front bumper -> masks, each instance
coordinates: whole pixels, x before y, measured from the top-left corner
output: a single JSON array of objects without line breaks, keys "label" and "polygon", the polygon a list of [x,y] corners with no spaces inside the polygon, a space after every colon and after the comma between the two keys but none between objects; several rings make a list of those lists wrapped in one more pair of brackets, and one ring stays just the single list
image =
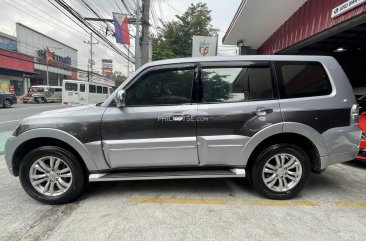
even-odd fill
[{"label": "front bumper", "polygon": [[16,137],[14,136],[9,136],[7,140],[5,146],[4,156],[6,164],[10,173],[14,176],[16,176],[15,172],[14,171],[14,166],[12,158],[15,151],[13,147],[14,145],[12,144],[14,141]]}]

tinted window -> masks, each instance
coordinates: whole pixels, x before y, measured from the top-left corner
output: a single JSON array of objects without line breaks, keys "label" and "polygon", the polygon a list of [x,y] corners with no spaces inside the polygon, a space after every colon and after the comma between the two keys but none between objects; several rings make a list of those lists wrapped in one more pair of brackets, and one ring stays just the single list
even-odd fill
[{"label": "tinted window", "polygon": [[233,67],[231,68],[204,68],[202,71],[202,76],[203,96],[202,100],[204,103],[227,102],[236,102],[254,100],[272,99],[274,97],[272,83],[271,71],[269,67]]},{"label": "tinted window", "polygon": [[75,83],[65,83],[65,90],[70,91],[77,91],[77,84]]},{"label": "tinted window", "polygon": [[107,87],[103,87],[103,94],[108,94],[108,88]]},{"label": "tinted window", "polygon": [[96,93],[96,86],[94,85],[89,85],[89,93]]},{"label": "tinted window", "polygon": [[127,105],[166,105],[187,103],[191,103],[192,86],[194,75],[194,69],[171,69],[169,70],[163,70],[150,72],[139,79],[127,90],[127,97],[126,101]]},{"label": "tinted window", "polygon": [[85,92],[85,84],[80,84],[80,92]]},{"label": "tinted window", "polygon": [[330,82],[326,72],[321,64],[316,62],[277,62],[276,65],[277,72],[279,76],[279,83],[281,98],[292,98],[305,97],[326,95],[330,94],[332,90]]},{"label": "tinted window", "polygon": [[102,93],[102,86],[97,86],[97,93]]}]

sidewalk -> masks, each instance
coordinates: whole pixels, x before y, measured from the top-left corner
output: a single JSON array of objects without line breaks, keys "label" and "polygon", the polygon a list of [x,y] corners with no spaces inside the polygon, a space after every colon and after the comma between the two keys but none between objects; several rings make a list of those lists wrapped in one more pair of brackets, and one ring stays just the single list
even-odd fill
[{"label": "sidewalk", "polygon": [[12,132],[10,131],[11,132],[6,132],[0,133],[0,154],[1,156],[4,152],[5,144],[6,140],[10,135],[11,137]]}]

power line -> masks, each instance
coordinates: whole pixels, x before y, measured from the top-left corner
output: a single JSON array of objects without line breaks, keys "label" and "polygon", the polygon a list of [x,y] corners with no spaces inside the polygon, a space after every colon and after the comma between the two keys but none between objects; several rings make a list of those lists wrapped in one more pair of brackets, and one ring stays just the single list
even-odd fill
[{"label": "power line", "polygon": [[180,14],[184,15],[183,14],[182,12],[178,10],[170,4],[165,0],[163,0],[164,3],[172,9],[179,13]]},{"label": "power line", "polygon": [[103,35],[101,34],[97,31],[95,29],[91,24],[84,20],[84,17],[82,16],[67,4],[65,1],[61,0],[48,0],[50,1],[54,1],[58,4],[68,12],[76,19],[80,22],[91,31],[97,35],[98,37],[112,48],[120,55],[124,58],[128,60],[133,63],[134,63],[134,60],[128,56],[122,51],[118,48],[110,41]]},{"label": "power line", "polygon": [[74,33],[66,30],[62,27],[61,26],[50,21],[49,22],[45,22],[44,19],[41,18],[35,15],[34,16],[30,10],[26,11],[10,3],[5,1],[6,0],[0,0],[3,2],[31,16],[37,19],[46,24],[51,26],[51,23],[53,26],[51,27],[54,27],[67,34],[72,37],[83,40],[84,39]]}]

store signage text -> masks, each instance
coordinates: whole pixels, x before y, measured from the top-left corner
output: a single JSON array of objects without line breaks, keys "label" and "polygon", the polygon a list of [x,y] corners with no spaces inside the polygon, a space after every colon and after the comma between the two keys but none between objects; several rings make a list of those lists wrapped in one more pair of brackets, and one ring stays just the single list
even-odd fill
[{"label": "store signage text", "polygon": [[362,4],[366,2],[366,0],[350,0],[340,5],[333,9],[331,14],[331,18],[335,18],[345,13]]},{"label": "store signage text", "polygon": [[45,50],[38,50],[37,52],[39,57],[48,58],[48,61],[53,61],[69,65],[71,65],[71,57],[64,57],[57,55],[53,52],[49,51],[47,49]]}]

